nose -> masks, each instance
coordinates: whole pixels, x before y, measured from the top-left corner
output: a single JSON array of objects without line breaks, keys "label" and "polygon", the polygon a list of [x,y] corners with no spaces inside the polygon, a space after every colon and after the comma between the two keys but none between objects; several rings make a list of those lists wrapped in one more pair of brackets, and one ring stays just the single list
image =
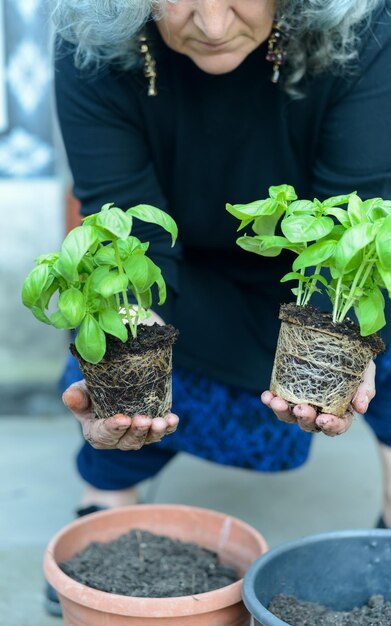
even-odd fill
[{"label": "nose", "polygon": [[216,41],[222,41],[227,33],[234,18],[234,13],[231,7],[231,2],[226,0],[198,0],[193,16],[194,23],[197,27],[209,40]]}]

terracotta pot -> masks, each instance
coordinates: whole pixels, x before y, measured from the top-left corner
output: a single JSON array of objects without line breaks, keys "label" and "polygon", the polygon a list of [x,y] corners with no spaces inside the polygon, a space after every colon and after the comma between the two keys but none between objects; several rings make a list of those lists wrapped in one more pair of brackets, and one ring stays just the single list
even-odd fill
[{"label": "terracotta pot", "polygon": [[189,542],[194,542],[217,553],[224,564],[233,566],[243,575],[254,560],[267,551],[267,545],[261,534],[243,521],[212,510],[178,505],[136,505],[92,514],[79,519],[62,529],[50,542],[45,552],[44,569],[46,577],[58,593],[62,607],[65,626],[152,626],[246,626],[250,625],[250,616],[241,599],[242,579],[228,586],[202,594],[172,598],[143,598],[129,597],[102,592],[79,583],[69,577],[59,568],[58,563],[71,558],[93,541],[108,542],[128,532],[134,527]]}]

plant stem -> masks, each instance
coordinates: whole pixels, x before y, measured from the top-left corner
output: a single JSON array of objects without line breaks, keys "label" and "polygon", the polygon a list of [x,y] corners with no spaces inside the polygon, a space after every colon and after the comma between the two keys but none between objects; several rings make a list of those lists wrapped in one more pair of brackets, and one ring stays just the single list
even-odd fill
[{"label": "plant stem", "polygon": [[[130,315],[130,307],[128,299],[126,289],[121,292],[126,315],[133,338],[136,338],[137,334],[137,324],[134,323]],[[120,274],[124,275],[123,265],[121,260],[117,242],[113,240],[113,246],[115,254],[118,270]]]},{"label": "plant stem", "polygon": [[[298,289],[297,299],[296,302],[297,306],[302,306],[303,292],[303,281],[299,280]],[[303,267],[300,271],[300,272],[304,277],[305,275],[305,270]]]},{"label": "plant stem", "polygon": [[338,317],[338,322],[342,322],[346,316],[349,310],[354,304],[357,298],[354,294],[357,287],[362,288],[365,284],[373,265],[373,260],[371,257],[374,247],[372,246],[368,253],[364,257],[360,267],[356,274],[354,279],[345,304],[342,309]]},{"label": "plant stem", "polygon": [[[317,280],[313,279],[309,281],[305,287],[305,296],[303,300],[303,306],[307,305],[311,297],[314,292]],[[321,266],[319,265],[315,267],[314,275],[319,275]]]},{"label": "plant stem", "polygon": [[341,275],[338,279],[336,289],[336,294],[333,309],[333,322],[336,323],[338,318],[339,301],[341,292],[342,277]]}]

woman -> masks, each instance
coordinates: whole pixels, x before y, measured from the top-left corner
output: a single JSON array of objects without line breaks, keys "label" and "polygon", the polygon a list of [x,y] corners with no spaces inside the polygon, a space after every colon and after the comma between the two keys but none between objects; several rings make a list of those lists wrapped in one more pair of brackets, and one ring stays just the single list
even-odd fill
[{"label": "woman", "polygon": [[[178,223],[181,243],[171,250],[167,238],[151,226],[139,225],[137,235],[151,242],[150,254],[162,269],[170,291],[166,305],[154,313],[152,320],[173,323],[181,332],[174,356],[174,411],[182,418],[181,427],[169,437],[179,424],[176,413],[154,419],[117,415],[105,421],[94,421],[84,383],[76,383],[63,396],[82,424],[85,436],[95,447],[85,444],[78,457],[78,468],[88,486],[82,505],[114,506],[136,501],[136,483],[155,475],[180,449],[225,464],[275,471],[296,467],[306,461],[312,432],[320,430],[332,436],[348,430],[353,416],[316,415],[309,406],[290,407],[282,400],[265,391],[260,404],[257,393],[268,386],[277,333],[279,303],[292,298],[289,287],[278,282],[291,262],[290,256],[268,259],[245,253],[235,245],[237,225],[224,209],[226,202],[243,203],[266,196],[269,185],[291,183],[301,197],[325,197],[354,190],[364,197],[391,197],[391,126],[388,121],[391,106],[391,85],[388,74],[391,63],[390,0],[228,0],[181,0],[165,2],[113,0],[60,0],[55,3],[54,17],[61,40],[57,56],[56,85],[58,116],[73,177],[75,194],[81,202],[83,216],[96,211],[107,201],[124,208],[140,203],[149,203],[171,213]],[[352,404],[355,411],[364,414],[374,393],[374,364],[370,365]],[[68,383],[81,376],[68,368]]]}]

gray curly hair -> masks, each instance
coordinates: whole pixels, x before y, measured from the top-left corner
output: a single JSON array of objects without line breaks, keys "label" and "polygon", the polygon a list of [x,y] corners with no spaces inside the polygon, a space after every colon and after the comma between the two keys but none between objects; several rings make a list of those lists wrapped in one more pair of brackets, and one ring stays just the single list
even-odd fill
[{"label": "gray curly hair", "polygon": [[[306,73],[319,74],[330,68],[336,71],[343,70],[357,55],[357,27],[367,20],[375,9],[384,6],[385,0],[276,0],[276,14],[284,17],[284,21],[288,24],[290,37],[286,47],[288,60],[284,88],[292,95],[300,95],[297,85]],[[114,61],[126,69],[133,67],[138,59],[138,46],[136,34],[149,19],[152,13],[156,14],[163,9],[166,2],[175,2],[175,0],[49,0],[52,7],[52,16],[57,32],[66,40],[76,45],[76,64],[80,67]]]}]

